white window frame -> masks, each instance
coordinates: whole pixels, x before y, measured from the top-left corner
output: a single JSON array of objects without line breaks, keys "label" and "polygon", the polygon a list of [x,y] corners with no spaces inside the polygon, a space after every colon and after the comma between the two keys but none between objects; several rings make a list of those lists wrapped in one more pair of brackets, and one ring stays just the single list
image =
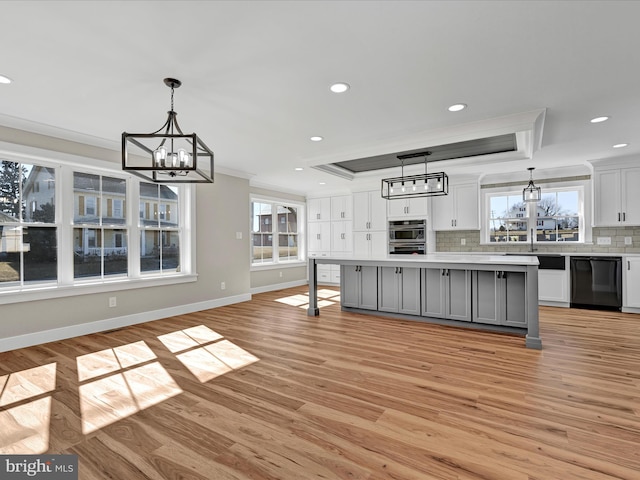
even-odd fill
[{"label": "white window frame", "polygon": [[[253,264],[253,242],[251,237],[249,244],[249,251],[250,271],[258,271],[270,269],[298,267],[306,265],[306,209],[304,203],[286,199],[262,196],[258,196],[250,195],[250,207],[255,202],[272,204],[273,208],[270,224],[277,230],[271,232],[274,238],[278,238],[277,206],[289,206],[297,208],[298,244],[298,259],[294,260],[280,260],[277,254],[277,245],[274,245],[272,260],[271,262],[257,263]],[[249,222],[249,235],[253,236],[253,219],[250,215]],[[277,240],[272,240],[272,244]]]},{"label": "white window frame", "polygon": [[[0,305],[83,295],[118,291],[141,288],[195,282],[197,278],[196,266],[195,205],[196,198],[194,185],[186,184],[180,186],[179,220],[182,237],[181,244],[180,272],[173,272],[151,275],[147,273],[141,275],[139,265],[139,243],[130,239],[136,239],[140,237],[139,216],[139,179],[118,169],[119,164],[96,159],[40,149],[0,141],[0,159],[13,162],[36,165],[55,169],[56,178],[56,189],[55,193],[58,265],[58,281],[17,286],[13,285],[4,287],[0,284]],[[127,277],[74,279],[73,264],[73,224],[74,212],[73,171],[120,178],[127,180],[127,192],[126,213],[128,224],[122,227],[129,231],[130,238],[128,242],[129,265]]]},{"label": "white window frame", "polygon": [[[536,237],[533,243],[537,245],[565,245],[592,244],[591,211],[591,180],[574,180],[562,182],[536,182],[536,185],[541,187],[543,196],[545,192],[573,191],[579,191],[579,201],[578,214],[580,218],[579,241],[563,242],[542,241],[538,242]],[[526,219],[528,223],[526,242],[491,242],[489,221],[490,213],[490,198],[494,196],[522,195],[522,186],[509,186],[507,187],[500,187],[481,189],[482,206],[481,219],[481,245],[499,246],[504,245],[525,245],[531,243],[530,232],[532,227],[537,232],[537,215],[531,215],[531,207],[536,204],[527,205],[527,214]]]}]

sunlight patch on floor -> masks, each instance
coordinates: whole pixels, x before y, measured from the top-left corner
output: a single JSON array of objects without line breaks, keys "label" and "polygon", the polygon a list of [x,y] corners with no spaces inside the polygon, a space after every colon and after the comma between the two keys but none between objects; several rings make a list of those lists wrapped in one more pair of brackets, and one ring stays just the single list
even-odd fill
[{"label": "sunlight patch on floor", "polygon": [[77,357],[78,374],[80,382],[86,382],[79,387],[82,430],[85,435],[144,409],[161,402],[182,392],[180,388],[160,363],[156,361],[157,357],[143,340],[129,344]]},{"label": "sunlight patch on floor", "polygon": [[[320,289],[317,293],[318,298],[317,305],[320,308],[340,303],[340,292],[335,290],[327,289]],[[280,303],[305,309],[309,308],[309,292],[306,293],[293,295],[276,299],[275,301]]]},{"label": "sunlight patch on floor", "polygon": [[51,399],[50,392],[55,391],[56,375],[56,364],[55,362],[0,377],[0,454],[40,454],[46,452],[49,446],[49,426],[51,414]]},{"label": "sunlight patch on floor", "polygon": [[204,383],[224,374],[258,361],[259,358],[227,340],[223,336],[203,325],[166,334],[158,337],[161,342],[173,353],[177,353],[176,357],[199,381]]}]

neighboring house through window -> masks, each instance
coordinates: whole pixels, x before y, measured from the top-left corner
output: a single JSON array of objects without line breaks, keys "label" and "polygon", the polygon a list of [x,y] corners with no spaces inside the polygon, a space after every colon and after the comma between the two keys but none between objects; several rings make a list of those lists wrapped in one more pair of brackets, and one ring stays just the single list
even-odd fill
[{"label": "neighboring house through window", "polygon": [[301,223],[300,215],[304,210],[301,204],[274,200],[252,199],[251,203],[252,265],[278,264],[288,262],[296,262],[302,260],[300,245],[303,244],[299,227]]}]

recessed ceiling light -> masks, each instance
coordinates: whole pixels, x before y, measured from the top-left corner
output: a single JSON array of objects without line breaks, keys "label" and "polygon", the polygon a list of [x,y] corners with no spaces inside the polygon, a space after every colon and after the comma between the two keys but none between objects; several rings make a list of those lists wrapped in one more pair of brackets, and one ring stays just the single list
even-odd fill
[{"label": "recessed ceiling light", "polygon": [[450,105],[452,106],[448,107],[448,110],[452,112],[457,112],[462,110],[466,108],[467,106],[468,105],[461,103],[457,103],[459,104]]},{"label": "recessed ceiling light", "polygon": [[591,123],[600,123],[605,121],[609,119],[611,117],[605,116],[599,116],[601,117],[596,117],[590,120]]},{"label": "recessed ceiling light", "polygon": [[311,141],[318,142],[323,140],[323,137],[321,136],[314,136],[310,137],[310,139]]},{"label": "recessed ceiling light", "polygon": [[293,170],[298,171],[303,171],[303,168],[301,167],[297,167]]},{"label": "recessed ceiling light", "polygon": [[343,93],[350,89],[350,85],[346,83],[342,82],[338,82],[338,83],[333,84],[330,86],[330,90],[335,93]]},{"label": "recessed ceiling light", "polygon": [[628,144],[626,143],[621,143],[613,145],[613,148],[623,148],[628,146]]},{"label": "recessed ceiling light", "polygon": [[8,84],[12,83],[12,80],[8,77],[4,75],[0,74],[0,84]]},{"label": "recessed ceiling light", "polygon": [[324,185],[327,183],[325,182],[319,182],[319,185]]}]

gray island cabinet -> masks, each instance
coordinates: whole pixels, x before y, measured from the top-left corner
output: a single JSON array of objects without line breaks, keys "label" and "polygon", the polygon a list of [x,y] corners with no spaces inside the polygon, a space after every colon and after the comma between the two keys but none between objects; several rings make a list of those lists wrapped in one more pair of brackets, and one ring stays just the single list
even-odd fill
[{"label": "gray island cabinet", "polygon": [[341,306],[343,310],[403,318],[441,324],[524,335],[526,347],[539,349],[543,346],[539,335],[538,314],[538,258],[533,256],[458,255],[432,254],[421,256],[388,256],[377,258],[309,258],[309,278],[310,298],[308,316],[319,316],[317,300],[317,264],[339,264],[341,269]]}]

